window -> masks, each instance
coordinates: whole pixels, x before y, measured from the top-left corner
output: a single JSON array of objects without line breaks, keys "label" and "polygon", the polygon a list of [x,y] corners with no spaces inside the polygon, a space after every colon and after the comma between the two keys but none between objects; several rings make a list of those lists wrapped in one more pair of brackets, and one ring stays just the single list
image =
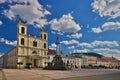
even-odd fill
[{"label": "window", "polygon": [[35,51],[33,51],[32,54],[37,54],[37,52]]},{"label": "window", "polygon": [[42,38],[42,33],[41,35],[41,40]]},{"label": "window", "polygon": [[44,48],[46,48],[46,43],[44,43]]},{"label": "window", "polygon": [[46,39],[46,34],[44,34],[44,39]]},{"label": "window", "polygon": [[33,46],[36,47],[37,47],[37,41],[33,41]]},{"label": "window", "polygon": [[25,33],[25,28],[23,26],[21,29],[21,33],[25,34],[23,33]]},{"label": "window", "polygon": [[21,38],[21,45],[24,45],[24,38]]}]

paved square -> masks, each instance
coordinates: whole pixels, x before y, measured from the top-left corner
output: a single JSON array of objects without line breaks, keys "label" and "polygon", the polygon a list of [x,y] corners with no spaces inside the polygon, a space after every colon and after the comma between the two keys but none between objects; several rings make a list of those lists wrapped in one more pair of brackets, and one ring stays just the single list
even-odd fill
[{"label": "paved square", "polygon": [[32,69],[31,70],[27,69],[4,69],[5,74],[7,78],[7,80],[50,80],[57,79],[66,78],[75,77],[84,76],[99,75],[107,74],[116,73],[120,73],[120,70],[116,69],[81,69],[77,70],[65,71],[49,70]]}]

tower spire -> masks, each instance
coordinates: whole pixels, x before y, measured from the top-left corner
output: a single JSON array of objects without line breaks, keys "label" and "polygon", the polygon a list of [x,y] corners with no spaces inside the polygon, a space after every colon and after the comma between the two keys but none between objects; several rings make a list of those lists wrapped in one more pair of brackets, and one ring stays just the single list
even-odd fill
[{"label": "tower spire", "polygon": [[58,56],[58,44],[59,46],[58,36],[56,39],[56,53]]}]

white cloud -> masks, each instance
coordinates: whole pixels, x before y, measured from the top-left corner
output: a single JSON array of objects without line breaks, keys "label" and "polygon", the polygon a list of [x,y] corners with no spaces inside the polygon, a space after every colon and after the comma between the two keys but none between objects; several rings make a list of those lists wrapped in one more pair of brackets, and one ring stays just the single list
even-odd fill
[{"label": "white cloud", "polygon": [[52,49],[56,50],[56,45],[57,44],[53,43],[48,47],[51,49]]},{"label": "white cloud", "polygon": [[52,5],[45,5],[47,6],[45,7],[52,8]]},{"label": "white cloud", "polygon": [[120,22],[107,22],[103,24],[102,27],[104,31],[111,30],[116,30],[120,29]]},{"label": "white cloud", "polygon": [[111,18],[116,18],[120,16],[120,0],[93,0],[95,1],[91,4],[93,8],[93,12],[100,13],[98,14],[102,17],[105,16],[109,16]]},{"label": "white cloud", "polygon": [[120,59],[120,50],[116,49],[104,48],[100,48],[98,49],[94,49],[94,51],[101,53],[103,55],[109,56],[113,56],[119,59]]},{"label": "white cloud", "polygon": [[51,27],[51,29],[62,32],[76,32],[82,29],[81,28],[79,25],[80,24],[77,24],[74,20],[74,19],[70,13],[66,15],[64,15],[59,19],[54,19],[50,21]]},{"label": "white cloud", "polygon": [[89,48],[93,48],[93,47],[90,43],[86,43],[82,42],[84,43],[79,43],[78,46]]},{"label": "white cloud", "polygon": [[120,44],[116,41],[98,41],[96,40],[90,43],[79,43],[78,46],[85,47],[85,48],[89,48],[102,47],[118,47],[119,45]]},{"label": "white cloud", "polygon": [[101,33],[102,32],[101,28],[97,27],[99,28],[92,28],[92,31],[95,33]]},{"label": "white cloud", "polygon": [[0,0],[0,3],[2,3],[6,2],[6,0]]},{"label": "white cloud", "polygon": [[55,31],[51,31],[52,34],[56,34],[56,32]]},{"label": "white cloud", "polygon": [[0,25],[4,24],[3,23],[0,19]]},{"label": "white cloud", "polygon": [[92,28],[92,30],[94,33],[98,33],[110,30],[119,30],[120,28],[120,22],[108,22],[104,23],[101,27],[96,28]]},{"label": "white cloud", "polygon": [[61,32],[51,31],[52,35],[53,34],[63,35],[65,33]]},{"label": "white cloud", "polygon": [[56,47],[56,44],[54,43],[50,45],[52,46],[50,47]]},{"label": "white cloud", "polygon": [[84,50],[74,50],[73,53],[82,53],[90,51],[87,49],[82,49]]},{"label": "white cloud", "polygon": [[100,52],[104,52],[104,54],[112,54],[119,53],[120,55],[120,50],[116,49],[104,48],[101,48],[97,49],[93,49],[96,51]]},{"label": "white cloud", "polygon": [[69,49],[75,49],[75,46],[71,46],[69,47],[67,48]]},{"label": "white cloud", "polygon": [[17,41],[10,41],[3,38],[0,38],[0,42],[2,42],[8,45],[16,46],[17,45]]},{"label": "white cloud", "polygon": [[77,38],[78,39],[82,37],[82,34],[80,33],[74,33],[76,34],[68,35],[67,36],[67,37],[72,38]]},{"label": "white cloud", "polygon": [[67,45],[78,44],[79,42],[75,40],[71,40],[69,41],[61,41],[60,43]]},{"label": "white cloud", "polygon": [[0,57],[3,55],[5,54],[0,52]]},{"label": "white cloud", "polygon": [[91,43],[94,47],[98,47],[96,46],[101,47],[99,46],[104,47],[115,47],[119,46],[118,42],[116,41],[99,41],[95,40],[95,41]]},{"label": "white cloud", "polygon": [[57,32],[57,34],[61,35],[65,35],[64,34],[63,32]]},{"label": "white cloud", "polygon": [[[51,14],[50,12],[45,9],[43,9],[43,6],[37,1],[39,0],[9,0],[8,3],[12,3],[13,2],[18,3],[14,5],[9,4],[9,9],[5,9],[3,12],[3,14],[11,20],[15,19],[17,16],[21,16],[19,17],[21,18],[28,22],[28,24],[34,25],[34,26],[38,27],[42,27],[47,24],[47,19],[46,21],[45,16]],[[40,26],[37,26],[38,25]]]}]

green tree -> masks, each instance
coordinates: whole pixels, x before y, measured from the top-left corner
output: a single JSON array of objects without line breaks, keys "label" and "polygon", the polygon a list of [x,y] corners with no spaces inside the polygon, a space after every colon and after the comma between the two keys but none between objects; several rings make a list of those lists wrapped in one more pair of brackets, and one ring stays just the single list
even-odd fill
[{"label": "green tree", "polygon": [[31,62],[27,62],[26,64],[27,68],[29,68],[30,70],[32,63]]}]

